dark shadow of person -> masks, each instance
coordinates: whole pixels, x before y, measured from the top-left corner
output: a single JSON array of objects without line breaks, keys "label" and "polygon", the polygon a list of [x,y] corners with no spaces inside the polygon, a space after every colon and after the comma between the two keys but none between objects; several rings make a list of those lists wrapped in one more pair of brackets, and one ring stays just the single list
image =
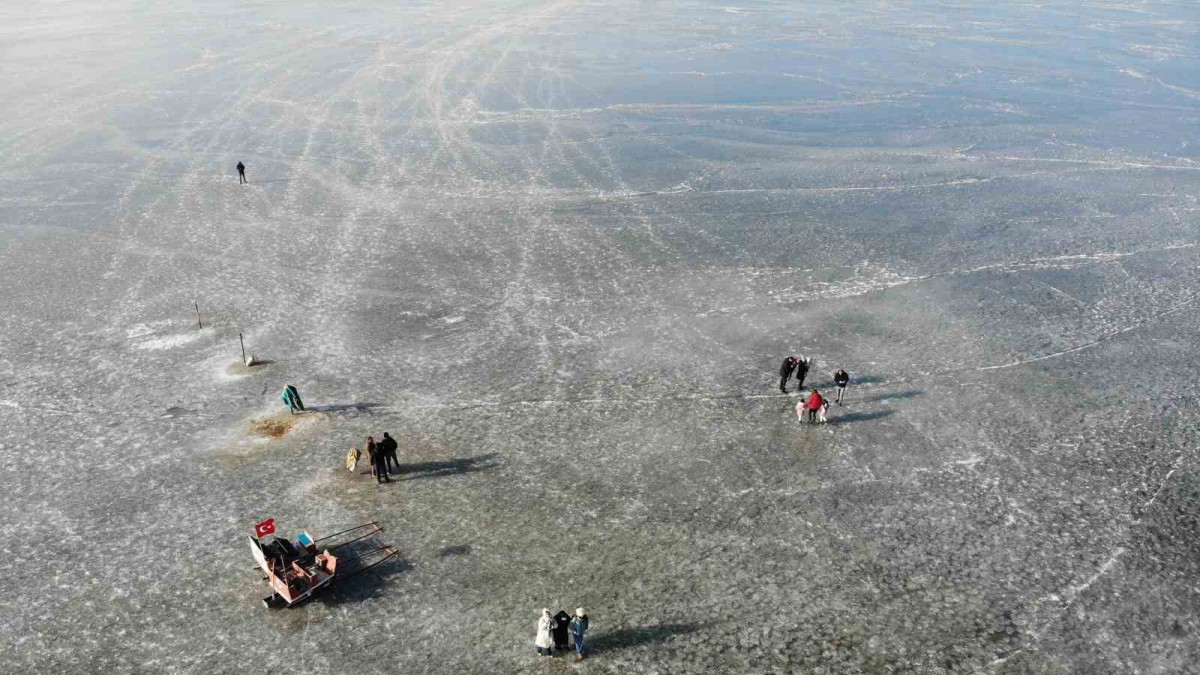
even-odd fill
[{"label": "dark shadow of person", "polygon": [[885,410],[856,412],[837,415],[830,415],[826,424],[833,425],[843,424],[855,422],[875,420],[892,415],[896,411],[889,409]]},{"label": "dark shadow of person", "polygon": [[341,413],[345,412],[362,413],[370,412],[378,408],[383,407],[383,404],[374,402],[356,402],[347,404],[327,404],[311,405],[307,406],[307,410],[315,412],[332,413]]},{"label": "dark shadow of person", "polygon": [[851,385],[876,384],[886,382],[887,378],[885,376],[877,375],[861,375],[859,376],[852,376],[850,382]]},{"label": "dark shadow of person", "polygon": [[636,647],[647,644],[665,641],[672,637],[696,631],[700,628],[702,624],[659,624],[659,625],[619,629],[614,631],[600,632],[594,637],[590,636],[585,646],[589,655],[595,655],[603,652]]},{"label": "dark shadow of person", "polygon": [[904,399],[917,397],[924,394],[924,389],[912,389],[900,391],[880,393],[869,396],[854,399],[853,402],[858,403],[882,401],[892,399]]},{"label": "dark shadow of person", "polygon": [[494,453],[478,456],[448,460],[412,463],[401,463],[398,470],[393,474],[403,476],[406,480],[443,477],[479,471],[494,468],[500,465],[499,461],[495,461],[496,455]]}]

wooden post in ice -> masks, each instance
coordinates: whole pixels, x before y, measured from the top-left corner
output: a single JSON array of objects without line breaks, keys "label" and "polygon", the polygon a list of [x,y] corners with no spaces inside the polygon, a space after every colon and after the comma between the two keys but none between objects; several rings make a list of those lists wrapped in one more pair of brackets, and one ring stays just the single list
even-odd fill
[{"label": "wooden post in ice", "polygon": [[241,347],[242,356],[242,360],[244,365],[249,365],[247,360],[245,351],[244,344],[243,336],[241,332],[239,332],[239,340]]},{"label": "wooden post in ice", "polygon": [[203,328],[201,317],[198,307],[198,302],[194,303],[198,324],[198,328],[201,329]]}]

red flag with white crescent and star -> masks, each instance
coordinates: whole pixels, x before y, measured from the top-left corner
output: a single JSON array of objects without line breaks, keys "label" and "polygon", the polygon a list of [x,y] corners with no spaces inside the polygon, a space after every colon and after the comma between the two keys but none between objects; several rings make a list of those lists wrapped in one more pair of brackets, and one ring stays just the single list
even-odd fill
[{"label": "red flag with white crescent and star", "polygon": [[254,528],[255,530],[256,537],[260,538],[275,533],[275,518],[270,518],[268,519],[256,524]]}]

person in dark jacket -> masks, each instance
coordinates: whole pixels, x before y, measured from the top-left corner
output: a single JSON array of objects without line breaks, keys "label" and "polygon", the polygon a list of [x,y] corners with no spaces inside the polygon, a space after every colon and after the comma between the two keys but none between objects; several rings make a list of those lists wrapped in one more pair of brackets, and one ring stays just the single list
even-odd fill
[{"label": "person in dark jacket", "polygon": [[576,609],[575,615],[571,620],[569,624],[569,631],[573,638],[578,660],[583,661],[585,654],[585,634],[588,628],[589,624],[588,618],[582,607]]},{"label": "person in dark jacket", "polygon": [[236,166],[239,176],[239,184],[248,183],[248,181],[245,176],[245,166],[240,160]]},{"label": "person in dark jacket", "polygon": [[391,483],[386,459],[386,456],[377,446],[375,453],[375,472],[378,483],[387,482]]},{"label": "person in dark jacket", "polygon": [[848,386],[850,378],[849,374],[844,369],[840,369],[834,373],[834,381],[838,389],[836,400],[837,404],[841,406],[846,387]]},{"label": "person in dark jacket", "polygon": [[787,393],[786,385],[788,380],[791,376],[797,365],[798,361],[796,357],[792,356],[788,356],[783,362],[779,370],[780,378],[779,388],[782,393]]},{"label": "person in dark jacket", "polygon": [[568,649],[570,640],[569,631],[569,625],[572,617],[564,610],[560,610],[553,618],[555,622],[552,629],[552,633],[555,647],[555,651],[564,651]]},{"label": "person in dark jacket", "polygon": [[373,436],[368,436],[366,443],[366,450],[372,469],[372,475],[376,477],[378,483],[386,482],[390,482],[388,475],[387,466],[385,456],[380,447],[374,440]]},{"label": "person in dark jacket", "polygon": [[398,443],[385,431],[381,440],[378,445],[379,450],[383,453],[385,460],[390,472],[399,473],[399,466],[397,454]]},{"label": "person in dark jacket", "polygon": [[796,364],[795,375],[797,382],[797,390],[801,391],[803,388],[804,381],[812,363],[811,358],[799,357]]}]

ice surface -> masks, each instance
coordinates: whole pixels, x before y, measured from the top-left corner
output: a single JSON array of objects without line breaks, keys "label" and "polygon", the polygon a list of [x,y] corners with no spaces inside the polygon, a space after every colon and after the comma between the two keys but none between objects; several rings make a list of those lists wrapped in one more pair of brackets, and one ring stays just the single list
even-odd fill
[{"label": "ice surface", "polygon": [[[1197,453],[1200,140],[1197,12],[1192,2],[520,2],[113,2],[81,1],[0,6],[5,75],[0,87],[0,455],[3,459],[0,551],[10,567],[0,594],[0,657],[7,672],[544,672],[576,669],[575,662],[535,660],[532,630],[541,607],[589,609],[594,656],[577,669],[597,673],[1180,673],[1200,662],[1200,471]],[[268,515],[287,533],[323,533],[376,518],[404,558],[302,609],[268,612],[243,538]],[[786,353],[815,356],[821,388],[840,365],[853,375],[848,401],[822,429],[800,428],[773,375]],[[384,487],[343,469],[346,450],[386,430],[398,438],[405,479]],[[313,410],[292,421],[277,400],[284,383],[295,384]],[[264,365],[244,367],[237,333]],[[264,419],[288,428],[278,440],[262,433]],[[251,183],[240,187],[233,166],[241,159]]]}]

